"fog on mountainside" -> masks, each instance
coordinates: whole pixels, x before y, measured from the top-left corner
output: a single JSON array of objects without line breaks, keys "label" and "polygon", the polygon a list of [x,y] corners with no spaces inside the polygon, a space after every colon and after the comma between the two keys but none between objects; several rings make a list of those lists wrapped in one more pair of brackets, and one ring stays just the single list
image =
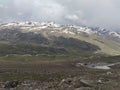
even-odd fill
[{"label": "fog on mountainside", "polygon": [[51,21],[62,24],[67,24],[82,25],[96,27],[101,27],[105,28],[109,30],[118,30],[120,29],[119,25],[120,17],[120,9],[119,0],[90,0],[92,1],[84,0],[75,0],[77,1],[69,0],[47,0],[1,0],[0,3],[0,21],[2,22],[6,22],[23,21],[34,21],[47,22]]}]

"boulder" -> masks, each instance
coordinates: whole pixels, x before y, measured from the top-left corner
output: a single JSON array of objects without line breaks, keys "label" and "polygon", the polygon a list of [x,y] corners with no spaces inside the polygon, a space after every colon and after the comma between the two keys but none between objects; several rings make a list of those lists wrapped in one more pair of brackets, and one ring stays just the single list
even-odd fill
[{"label": "boulder", "polygon": [[94,90],[92,88],[88,87],[81,87],[79,88],[74,89],[76,90]]},{"label": "boulder", "polygon": [[18,86],[19,82],[20,81],[15,80],[13,81],[6,81],[4,84],[4,88],[14,88]]}]

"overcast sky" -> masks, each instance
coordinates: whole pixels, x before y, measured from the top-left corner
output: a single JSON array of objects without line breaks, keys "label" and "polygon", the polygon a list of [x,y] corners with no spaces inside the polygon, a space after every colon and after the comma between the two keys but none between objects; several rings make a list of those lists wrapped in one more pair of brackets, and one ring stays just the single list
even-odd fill
[{"label": "overcast sky", "polygon": [[0,22],[4,22],[21,21],[41,21],[39,22],[46,21],[52,21],[57,23],[66,24],[84,25],[91,26],[103,27],[109,29],[118,29],[119,31],[120,25],[120,0],[0,0]]}]

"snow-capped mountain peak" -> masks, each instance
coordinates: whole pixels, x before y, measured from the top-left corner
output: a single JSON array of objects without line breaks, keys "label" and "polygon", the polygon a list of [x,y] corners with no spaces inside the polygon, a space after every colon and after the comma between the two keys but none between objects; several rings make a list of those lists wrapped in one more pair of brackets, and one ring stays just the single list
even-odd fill
[{"label": "snow-capped mountain peak", "polygon": [[0,26],[0,30],[3,29],[17,28],[23,32],[30,32],[37,33],[42,30],[42,31],[46,31],[47,29],[48,33],[53,33],[57,32],[58,33],[62,33],[74,35],[76,34],[85,33],[89,35],[95,34],[105,36],[109,36],[115,38],[119,38],[120,40],[120,33],[114,31],[110,31],[100,27],[93,28],[89,27],[85,27],[73,25],[63,25],[57,24],[53,22],[41,22],[43,23],[39,22],[14,22],[10,23],[2,24]]}]

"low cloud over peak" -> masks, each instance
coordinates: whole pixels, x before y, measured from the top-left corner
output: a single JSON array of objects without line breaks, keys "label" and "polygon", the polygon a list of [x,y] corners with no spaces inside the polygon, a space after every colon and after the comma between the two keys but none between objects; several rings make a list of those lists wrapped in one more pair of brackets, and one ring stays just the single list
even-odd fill
[{"label": "low cloud over peak", "polygon": [[120,19],[120,1],[118,0],[4,0],[0,1],[0,20],[1,22],[20,21],[53,21],[58,23],[67,24],[72,24],[92,26],[97,26],[104,27],[110,29],[119,29],[120,27],[120,23],[119,25]]}]

